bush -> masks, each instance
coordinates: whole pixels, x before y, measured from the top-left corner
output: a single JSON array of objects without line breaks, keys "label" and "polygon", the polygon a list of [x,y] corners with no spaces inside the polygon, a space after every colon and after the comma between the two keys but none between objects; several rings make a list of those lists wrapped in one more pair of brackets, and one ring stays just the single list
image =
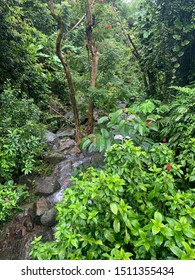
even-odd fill
[{"label": "bush", "polygon": [[19,96],[22,94],[16,89],[12,88],[8,85],[4,91],[0,96],[0,103],[1,107],[0,118],[0,129],[1,133],[0,140],[0,182],[4,182],[11,179],[15,176],[22,172],[26,174],[32,171],[36,163],[36,161],[43,149],[43,146],[41,136],[43,129],[39,122],[40,111],[39,111],[38,107],[34,104],[32,99],[29,99],[25,96]]},{"label": "bush", "polygon": [[57,206],[58,214],[58,223],[54,242],[42,243],[40,235],[32,243],[31,255],[35,258],[40,259],[154,259],[195,259],[195,228],[195,213],[194,209],[195,189],[180,190],[177,179],[184,175],[180,165],[176,165],[174,152],[164,144],[156,145],[147,152],[136,146],[129,140],[121,144],[114,144],[106,153],[106,162],[105,169],[96,171],[92,168],[81,174],[80,179],[72,178],[73,186],[65,191],[63,201]]},{"label": "bush", "polygon": [[24,186],[20,185],[14,185],[13,181],[9,181],[2,185],[0,183],[0,224],[5,221],[11,216],[12,216],[14,212],[20,209],[18,205],[18,204],[22,199],[26,198],[28,194],[25,190]]}]

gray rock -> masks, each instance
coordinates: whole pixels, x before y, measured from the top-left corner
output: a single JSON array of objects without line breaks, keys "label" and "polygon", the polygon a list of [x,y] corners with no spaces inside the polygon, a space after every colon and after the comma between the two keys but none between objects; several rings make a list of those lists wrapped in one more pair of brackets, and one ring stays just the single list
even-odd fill
[{"label": "gray rock", "polygon": [[49,210],[42,215],[41,220],[41,224],[48,227],[54,226],[56,223],[56,212],[55,208],[53,208]]},{"label": "gray rock", "polygon": [[34,204],[34,211],[36,216],[42,216],[45,212],[49,210],[48,204],[46,198],[42,197],[41,198],[37,200]]},{"label": "gray rock", "polygon": [[37,178],[35,182],[35,194],[37,194],[48,195],[53,193],[59,189],[60,189],[60,185],[55,177],[43,177],[45,178],[39,177],[41,178]]},{"label": "gray rock", "polygon": [[46,132],[44,136],[45,140],[46,143],[50,143],[54,142],[54,141],[57,137],[57,135],[53,133],[48,131],[49,132]]},{"label": "gray rock", "polygon": [[59,152],[60,151],[61,152],[65,150],[69,149],[75,146],[76,144],[77,143],[73,140],[71,139],[68,139],[64,140],[60,140]]},{"label": "gray rock", "polygon": [[43,155],[45,161],[52,164],[56,164],[66,159],[66,156],[64,152],[63,153],[61,152],[62,153],[55,151],[54,152],[46,153]]},{"label": "gray rock", "polygon": [[59,146],[59,139],[56,134],[55,134],[51,132],[46,132],[44,136],[45,142],[50,149],[53,150],[57,150]]},{"label": "gray rock", "polygon": [[78,146],[74,146],[70,151],[70,154],[75,155],[82,153],[81,152],[81,151]]},{"label": "gray rock", "polygon": [[58,131],[56,134],[57,137],[61,139],[62,138],[68,137],[71,138],[75,136],[75,129],[69,128],[67,129],[62,131]]}]

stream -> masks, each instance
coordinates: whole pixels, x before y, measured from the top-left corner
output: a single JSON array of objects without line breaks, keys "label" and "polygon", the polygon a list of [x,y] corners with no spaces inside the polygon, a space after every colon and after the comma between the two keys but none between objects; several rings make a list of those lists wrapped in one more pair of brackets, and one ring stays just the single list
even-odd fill
[{"label": "stream", "polygon": [[74,140],[74,129],[67,129],[56,133],[48,132],[44,138],[49,149],[43,156],[46,163],[52,166],[51,174],[50,176],[32,175],[22,175],[19,180],[19,183],[27,185],[27,189],[32,190],[35,195],[35,201],[22,206],[23,211],[20,213],[15,215],[10,222],[3,226],[0,237],[0,260],[26,260],[30,259],[30,245],[36,235],[37,236],[42,235],[42,241],[51,241],[55,230],[56,220],[56,214],[55,205],[61,201],[65,189],[71,186],[70,176],[90,166],[98,166],[103,163],[103,157],[101,154],[97,153],[88,154],[81,151]]}]

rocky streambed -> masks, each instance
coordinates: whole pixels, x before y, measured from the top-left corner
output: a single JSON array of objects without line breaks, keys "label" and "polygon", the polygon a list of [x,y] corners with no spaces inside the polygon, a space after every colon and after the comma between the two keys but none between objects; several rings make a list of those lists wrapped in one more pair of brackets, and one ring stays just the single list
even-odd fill
[{"label": "rocky streambed", "polygon": [[45,139],[49,149],[43,156],[46,163],[51,166],[51,174],[48,176],[43,176],[35,174],[28,176],[21,176],[19,182],[26,185],[34,197],[33,202],[22,206],[23,211],[13,217],[13,219],[3,227],[0,239],[0,260],[19,260],[30,259],[30,244],[35,236],[42,235],[44,241],[52,240],[56,222],[56,214],[55,205],[61,201],[65,189],[71,186],[70,178],[75,170],[75,169],[79,170],[83,166],[87,167],[93,165],[97,166],[103,162],[103,156],[97,153],[87,154],[82,152],[74,140],[74,129],[67,129],[56,133],[48,132],[47,131]]}]

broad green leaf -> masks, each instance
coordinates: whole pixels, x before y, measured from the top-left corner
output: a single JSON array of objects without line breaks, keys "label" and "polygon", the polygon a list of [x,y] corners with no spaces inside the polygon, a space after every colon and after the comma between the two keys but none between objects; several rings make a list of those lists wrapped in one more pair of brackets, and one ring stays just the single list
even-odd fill
[{"label": "broad green leaf", "polygon": [[161,229],[161,233],[166,237],[174,236],[174,234],[171,228],[169,228],[166,226],[162,228]]},{"label": "broad green leaf", "polygon": [[161,229],[160,226],[153,225],[152,228],[152,234],[155,235],[159,233]]},{"label": "broad green leaf", "polygon": [[109,114],[110,118],[111,116],[111,121],[108,123],[113,124],[115,124],[117,121],[120,115],[122,114],[123,110],[122,109],[118,110],[116,112],[112,113]]},{"label": "broad green leaf", "polygon": [[109,120],[110,119],[106,116],[101,117],[98,121],[98,124],[101,124]]},{"label": "broad green leaf", "polygon": [[97,240],[96,239],[95,244],[100,245],[102,245],[102,243],[103,245],[102,240]]},{"label": "broad green leaf", "polygon": [[185,252],[180,249],[180,248],[175,245],[174,245],[170,247],[170,249],[173,253],[174,254],[179,258],[181,259],[182,256],[185,255]]},{"label": "broad green leaf", "polygon": [[112,230],[105,230],[104,233],[104,235],[106,239],[107,240],[111,242],[114,242],[115,240],[114,234],[110,231]]},{"label": "broad green leaf", "polygon": [[128,244],[130,240],[130,236],[127,230],[125,230],[125,235],[124,240],[125,244]]},{"label": "broad green leaf", "polygon": [[140,105],[140,108],[141,112],[145,113],[143,114],[150,113],[155,109],[155,105],[154,104],[151,100],[148,100],[144,102]]},{"label": "broad green leaf", "polygon": [[162,222],[163,218],[160,212],[156,211],[154,214],[154,218],[156,222],[157,221],[159,224]]},{"label": "broad green leaf", "polygon": [[118,219],[114,219],[113,228],[116,233],[120,232],[120,221]]},{"label": "broad green leaf", "polygon": [[155,245],[159,246],[163,243],[164,239],[162,235],[155,235]]},{"label": "broad green leaf", "polygon": [[116,215],[117,215],[118,211],[118,205],[115,203],[111,203],[110,206],[111,211]]},{"label": "broad green leaf", "polygon": [[106,129],[102,128],[101,131],[102,135],[104,138],[108,138],[110,136],[108,131]]},{"label": "broad green leaf", "polygon": [[78,239],[71,239],[71,244],[76,248],[78,248]]}]

